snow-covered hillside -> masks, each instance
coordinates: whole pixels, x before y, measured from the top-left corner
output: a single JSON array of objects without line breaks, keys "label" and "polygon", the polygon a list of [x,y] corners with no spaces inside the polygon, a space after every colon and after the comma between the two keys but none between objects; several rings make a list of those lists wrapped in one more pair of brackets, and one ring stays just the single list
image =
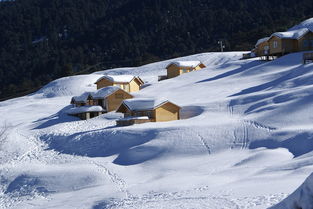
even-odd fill
[{"label": "snow-covered hillside", "polygon": [[[92,74],[62,78],[52,82],[34,94],[0,103],[1,120],[6,127],[6,131],[0,145],[0,174],[1,178],[0,195],[0,205],[4,208],[183,208],[266,208],[276,204],[296,189],[313,170],[313,104],[313,64],[301,65],[302,53],[291,54],[270,62],[262,62],[257,59],[241,60],[242,52],[230,52],[226,53],[205,53],[151,64],[140,67],[113,69]],[[105,74],[116,75],[129,74],[139,76],[147,83],[141,91],[134,93],[135,97],[154,97],[158,99],[166,98],[182,107],[182,120],[158,123],[149,123],[125,127],[115,127],[115,120],[122,115],[117,113],[110,113],[85,121],[66,115],[72,95],[79,95],[86,91],[96,91],[95,81]],[[196,60],[203,62],[207,67],[175,78],[157,82],[158,75],[166,74],[165,68],[171,61]]]}]

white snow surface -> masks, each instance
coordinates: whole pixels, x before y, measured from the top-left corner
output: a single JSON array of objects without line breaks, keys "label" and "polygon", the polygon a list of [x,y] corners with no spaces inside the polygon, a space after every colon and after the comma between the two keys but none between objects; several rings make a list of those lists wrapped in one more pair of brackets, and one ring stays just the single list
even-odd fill
[{"label": "white snow surface", "polygon": [[298,208],[305,209],[309,209],[313,208],[313,174],[311,174],[299,188],[289,196],[280,203],[271,208],[272,209],[300,209]]},{"label": "white snow surface", "polygon": [[169,64],[170,65],[172,64],[177,66],[180,67],[196,67],[202,63],[199,61],[175,61]]},{"label": "white snow surface", "polygon": [[[313,172],[313,64],[302,65],[302,53],[290,54],[270,62],[263,62],[256,59],[240,60],[244,52],[228,52],[226,53],[204,53],[174,59],[138,67],[113,69],[90,74],[63,78],[53,81],[37,92],[30,95],[5,101],[0,103],[1,126],[5,129],[0,138],[0,208],[24,208],[29,209],[54,208],[81,209],[126,208],[201,208],[212,209],[253,208],[257,209],[271,207],[291,194]],[[96,91],[95,80],[104,75],[128,75],[139,76],[148,84],[140,91],[133,94],[138,98],[165,98],[182,107],[181,114],[182,120],[166,122],[141,124],[125,127],[115,127],[116,120],[122,118],[121,113],[108,113],[89,120],[82,121],[65,113],[73,106],[68,105],[72,97],[83,93]],[[199,60],[207,66],[204,70],[191,72],[174,78],[157,82],[157,76],[166,73],[165,67],[171,62]]]}]

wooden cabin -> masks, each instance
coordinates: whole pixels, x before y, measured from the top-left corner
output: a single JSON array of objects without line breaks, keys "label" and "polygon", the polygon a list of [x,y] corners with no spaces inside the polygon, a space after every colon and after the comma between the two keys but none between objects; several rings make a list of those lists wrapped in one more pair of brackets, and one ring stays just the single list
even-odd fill
[{"label": "wooden cabin", "polygon": [[107,112],[114,111],[118,109],[118,108],[125,99],[130,99],[134,97],[132,95],[116,86],[108,86],[110,87],[105,87],[100,89],[93,93],[92,92],[92,97],[94,105],[98,105],[102,107],[106,113]]},{"label": "wooden cabin", "polygon": [[254,52],[257,57],[267,57],[269,54],[269,41],[268,43],[269,37],[264,37],[266,38],[259,39],[256,44],[255,47],[255,48]]},{"label": "wooden cabin", "polygon": [[104,113],[104,111],[102,107],[98,106],[80,106],[78,107],[74,107],[68,110],[67,113],[69,115],[77,117],[83,120],[85,120],[96,117]]},{"label": "wooden cabin", "polygon": [[284,32],[279,32],[275,33],[270,37],[268,41],[270,50],[269,53],[272,56],[281,56],[285,54],[302,51],[311,50],[313,49],[313,36],[312,32],[308,29],[307,28],[303,28],[301,29]]},{"label": "wooden cabin", "polygon": [[199,61],[177,61],[171,63],[166,67],[167,71],[167,77],[168,79],[171,78],[178,76],[182,74],[194,71],[199,70],[206,67],[204,64]]},{"label": "wooden cabin", "polygon": [[145,84],[144,83],[140,78],[132,75],[110,75],[105,75],[98,79],[95,83],[97,85],[97,89],[99,89],[110,86],[117,86],[124,90],[125,91],[131,93],[131,92],[135,92],[140,90],[141,85]]},{"label": "wooden cabin", "polygon": [[180,120],[180,111],[181,107],[167,100],[161,100],[161,101],[153,99],[147,98],[149,99],[143,98],[137,98],[133,99],[124,100],[120,107],[118,108],[117,112],[124,113],[124,118],[117,121],[117,125],[123,126],[142,123],[149,122],[160,122],[176,120]]}]

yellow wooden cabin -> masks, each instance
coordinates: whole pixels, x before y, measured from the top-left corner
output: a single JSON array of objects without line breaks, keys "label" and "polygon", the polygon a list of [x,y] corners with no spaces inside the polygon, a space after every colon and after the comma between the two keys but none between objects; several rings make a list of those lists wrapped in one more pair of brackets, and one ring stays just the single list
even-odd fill
[{"label": "yellow wooden cabin", "polygon": [[281,56],[285,54],[302,51],[312,50],[313,48],[313,34],[310,30],[306,28],[302,28],[302,29],[293,30],[285,32],[279,32],[275,33],[270,37],[268,41],[270,50],[269,53],[272,56]]},{"label": "yellow wooden cabin", "polygon": [[95,83],[97,85],[97,89],[99,89],[110,86],[117,86],[124,90],[125,91],[131,93],[131,92],[135,92],[140,90],[140,88],[144,83],[140,78],[132,75],[105,75],[98,79]]},{"label": "yellow wooden cabin", "polygon": [[149,122],[162,122],[176,120],[180,120],[180,111],[181,107],[167,100],[158,100],[147,98],[136,98],[132,99],[124,100],[120,107],[118,108],[117,112],[124,113],[124,118],[117,121],[117,125],[121,125],[122,126],[142,123]]},{"label": "yellow wooden cabin", "polygon": [[117,110],[118,108],[125,99],[130,99],[134,97],[129,93],[123,90],[116,86],[108,86],[110,87],[105,87],[100,89],[93,93],[92,94],[93,104],[101,106],[104,110],[105,112],[109,112]]},{"label": "yellow wooden cabin", "polygon": [[166,68],[167,70],[167,78],[172,78],[180,75],[186,73],[194,71],[199,70],[206,67],[204,64],[199,61],[178,61],[170,63]]}]

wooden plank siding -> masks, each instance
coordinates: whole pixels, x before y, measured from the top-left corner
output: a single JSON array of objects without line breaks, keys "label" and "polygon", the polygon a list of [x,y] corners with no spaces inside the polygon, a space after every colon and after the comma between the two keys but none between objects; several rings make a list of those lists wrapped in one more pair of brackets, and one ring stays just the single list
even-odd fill
[{"label": "wooden plank siding", "polygon": [[105,99],[107,101],[103,104],[107,104],[106,109],[108,112],[117,110],[120,105],[122,104],[123,100],[128,99],[134,98],[133,97],[133,96],[125,91],[124,91],[120,89],[119,90],[115,92],[109,96]]},{"label": "wooden plank siding", "polygon": [[107,79],[103,79],[99,80],[96,84],[97,84],[97,89],[99,89],[110,86],[113,86],[113,82]]},{"label": "wooden plank siding", "polygon": [[169,102],[159,107],[154,110],[155,118],[155,122],[162,122],[167,121],[178,120],[180,119],[179,110],[180,112],[180,107],[177,106]]}]

